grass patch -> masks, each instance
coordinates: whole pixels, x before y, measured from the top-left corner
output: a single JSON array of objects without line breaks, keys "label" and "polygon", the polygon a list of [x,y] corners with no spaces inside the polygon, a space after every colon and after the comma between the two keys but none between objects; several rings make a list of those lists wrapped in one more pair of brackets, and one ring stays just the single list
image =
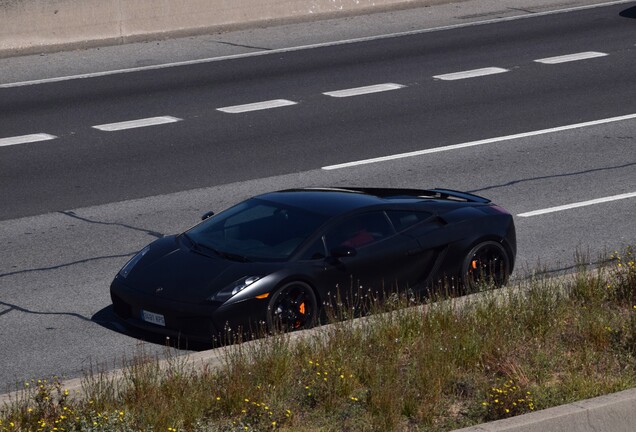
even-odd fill
[{"label": "grass patch", "polygon": [[141,350],[125,365],[121,379],[91,369],[84,379],[84,397],[71,397],[58,379],[26,382],[17,398],[0,409],[0,431],[209,431],[258,431],[262,430],[351,431],[445,431],[636,387],[636,270],[634,251],[630,248],[612,255],[608,263],[592,270],[581,267],[576,275],[557,279],[537,277],[501,290],[492,290],[459,299],[432,302],[424,307],[411,307],[412,299],[393,297],[362,322],[358,320],[340,320],[313,333],[311,338],[278,335],[228,347],[221,368],[195,368],[181,357],[171,356],[166,365]]}]

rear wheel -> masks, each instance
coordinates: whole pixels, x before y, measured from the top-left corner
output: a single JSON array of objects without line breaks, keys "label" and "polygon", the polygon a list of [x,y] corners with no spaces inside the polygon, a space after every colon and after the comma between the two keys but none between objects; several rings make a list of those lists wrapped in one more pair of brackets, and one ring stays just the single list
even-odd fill
[{"label": "rear wheel", "polygon": [[268,306],[267,317],[267,323],[269,331],[281,331],[285,332],[310,328],[316,325],[318,316],[318,306],[316,296],[313,290],[308,284],[299,281],[285,284],[274,293],[271,298]]},{"label": "rear wheel", "polygon": [[474,246],[468,253],[464,259],[462,270],[464,284],[466,291],[471,292],[476,291],[480,285],[492,285],[498,287],[504,285],[508,280],[510,272],[510,263],[508,255],[505,249],[500,243],[493,241],[485,241]]}]

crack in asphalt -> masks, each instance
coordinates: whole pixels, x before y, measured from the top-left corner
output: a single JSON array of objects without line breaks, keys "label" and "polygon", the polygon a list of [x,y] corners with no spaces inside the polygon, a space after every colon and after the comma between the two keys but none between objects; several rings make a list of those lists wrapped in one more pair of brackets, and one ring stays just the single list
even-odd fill
[{"label": "crack in asphalt", "polygon": [[112,255],[97,257],[89,258],[68,263],[53,266],[20,270],[12,272],[4,273],[0,273],[0,278],[21,274],[36,272],[47,271],[63,268],[94,261],[117,258],[130,257],[139,251],[134,251],[134,252],[122,254]]},{"label": "crack in asphalt", "polygon": [[244,48],[255,49],[265,51],[271,51],[272,49],[273,48],[269,48],[254,46],[241,44],[229,42],[219,41],[217,39],[216,43],[223,44],[236,47],[240,47]]},{"label": "crack in asphalt", "polygon": [[117,226],[136,231],[142,232],[154,237],[159,238],[164,237],[164,234],[156,231],[150,230],[129,225],[121,223],[113,222],[105,222],[93,220],[88,218],[77,215],[74,211],[61,211],[57,213],[59,213],[78,220],[92,224],[113,226]]},{"label": "crack in asphalt", "polygon": [[[0,278],[21,274],[44,271],[48,271],[99,260],[118,258],[129,257],[135,254],[136,252],[89,258],[62,264],[52,266],[19,270],[5,273],[0,273]],[[106,222],[98,221],[77,215],[74,211],[61,211],[57,213],[91,224],[115,226],[144,233],[156,238],[160,238],[164,237],[164,234],[159,232],[121,223],[113,222]]]},{"label": "crack in asphalt", "polygon": [[0,311],[0,316],[4,315],[10,312],[15,311],[21,312],[29,314],[40,315],[59,315],[75,317],[88,322],[94,322],[89,318],[85,317],[79,314],[70,312],[44,312],[34,311],[12,304],[0,301],[0,305],[10,308],[1,312]]},{"label": "crack in asphalt", "polygon": [[536,11],[528,10],[530,9],[519,8],[509,7],[508,9],[510,10],[522,12],[530,14],[538,13]]},{"label": "crack in asphalt", "polygon": [[457,17],[459,19],[466,19],[483,18],[494,17],[501,18],[507,16],[511,13],[517,12],[521,12],[529,14],[535,14],[540,12],[528,9],[511,7],[507,7],[507,8],[500,10],[481,13],[470,14]]},{"label": "crack in asphalt", "polygon": [[619,169],[636,166],[636,162],[617,166],[607,167],[575,172],[543,176],[510,181],[506,183],[484,187],[467,191],[468,192],[473,193],[482,192],[488,190],[506,187],[521,183],[533,181],[538,180],[543,180],[553,178],[559,178],[591,173],[595,172]]}]

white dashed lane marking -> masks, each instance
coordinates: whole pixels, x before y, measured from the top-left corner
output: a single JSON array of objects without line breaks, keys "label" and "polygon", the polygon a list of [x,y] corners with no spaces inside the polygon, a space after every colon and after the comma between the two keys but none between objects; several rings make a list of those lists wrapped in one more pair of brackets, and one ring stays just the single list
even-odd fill
[{"label": "white dashed lane marking", "polygon": [[556,212],[567,210],[580,207],[588,206],[605,203],[613,201],[622,200],[636,197],[636,192],[628,193],[601,198],[580,202],[558,206],[523,213],[516,215],[519,217],[529,217],[541,215]]},{"label": "white dashed lane marking", "polygon": [[400,89],[406,86],[403,85],[392,83],[384,83],[386,84],[381,84],[359,87],[327,92],[322,93],[328,96],[339,98],[356,96],[368,94],[388,91]]},{"label": "white dashed lane marking", "polygon": [[31,143],[49,140],[56,139],[56,136],[44,133],[36,133],[38,134],[33,134],[11,137],[4,138],[0,138],[0,147],[5,146],[17,145],[22,144]]},{"label": "white dashed lane marking", "polygon": [[600,52],[588,51],[590,52],[584,52],[553,57],[546,58],[540,59],[535,60],[535,62],[546,64],[556,64],[589,59],[600,57],[607,56],[608,54]]},{"label": "white dashed lane marking", "polygon": [[465,79],[479,77],[496,74],[504,73],[509,71],[509,70],[497,67],[489,67],[485,68],[471,70],[458,72],[438,75],[432,77],[438,79],[448,81]]},{"label": "white dashed lane marking", "polygon": [[[419,155],[455,149],[550,132],[564,129],[556,128],[541,131],[496,138],[401,154],[323,167],[327,170]],[[168,116],[162,116],[91,126],[101,131],[111,132],[115,131],[145,127],[177,122],[184,119]],[[343,98],[396,90],[407,87],[401,84],[391,83],[378,84],[324,92],[323,95],[336,98]],[[216,108],[220,112],[235,114],[290,106],[298,104],[298,102],[284,99],[275,99],[266,101]],[[508,72],[508,69],[497,67],[488,67],[433,76],[434,80],[451,81],[480,77]],[[556,64],[591,59],[606,56],[610,54],[594,51],[582,52],[534,60],[534,62],[545,64]],[[59,137],[43,133],[0,138],[0,147],[23,144],[55,139]],[[72,77],[55,78],[51,80],[43,80],[42,82],[107,75],[111,73],[127,72],[122,70],[103,73],[80,75]],[[38,81],[0,85],[0,88],[41,83]],[[582,127],[583,126],[572,125],[565,128]],[[138,69],[132,69],[128,71],[135,71]]]},{"label": "white dashed lane marking", "polygon": [[161,117],[156,117],[113,123],[92,126],[94,128],[103,131],[110,132],[145,127],[177,122],[183,120],[179,118],[168,116],[159,116]]},{"label": "white dashed lane marking", "polygon": [[283,107],[288,106],[295,105],[298,103],[293,101],[282,99],[276,99],[274,100],[264,101],[260,102],[217,108],[217,110],[222,112],[234,114],[239,113],[261,110]]}]

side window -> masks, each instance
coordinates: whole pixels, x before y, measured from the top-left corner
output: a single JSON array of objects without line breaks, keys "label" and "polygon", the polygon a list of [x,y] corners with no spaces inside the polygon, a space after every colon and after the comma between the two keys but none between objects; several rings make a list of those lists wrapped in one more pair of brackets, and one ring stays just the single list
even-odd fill
[{"label": "side window", "polygon": [[320,238],[313,242],[309,248],[303,253],[300,259],[303,260],[316,260],[325,258],[325,249],[323,239],[321,236]]},{"label": "side window", "polygon": [[393,210],[386,212],[390,219],[393,225],[398,232],[425,220],[432,216],[432,213],[421,211],[399,211]]},{"label": "side window", "polygon": [[393,231],[384,213],[382,212],[373,212],[354,216],[345,220],[328,230],[325,237],[327,248],[329,250],[339,246],[348,246],[358,248],[371,244],[392,234]]}]

